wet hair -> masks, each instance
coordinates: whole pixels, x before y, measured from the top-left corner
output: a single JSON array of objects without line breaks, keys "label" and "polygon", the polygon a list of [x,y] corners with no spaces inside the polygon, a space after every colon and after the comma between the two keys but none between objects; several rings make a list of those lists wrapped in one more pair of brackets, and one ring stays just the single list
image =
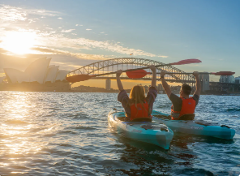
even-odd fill
[{"label": "wet hair", "polygon": [[191,87],[187,84],[183,84],[182,86],[182,90],[184,94],[189,95],[191,94]]}]

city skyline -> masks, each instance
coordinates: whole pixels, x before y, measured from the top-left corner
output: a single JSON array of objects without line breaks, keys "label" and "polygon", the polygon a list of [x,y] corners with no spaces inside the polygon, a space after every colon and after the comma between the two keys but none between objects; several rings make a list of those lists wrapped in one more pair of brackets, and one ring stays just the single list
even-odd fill
[{"label": "city skyline", "polygon": [[[51,57],[53,64],[59,66],[61,70],[73,70],[96,61],[121,57],[134,57],[150,59],[164,63],[168,63],[190,58],[196,58],[201,60],[202,64],[193,64],[176,67],[187,72],[198,71],[203,71],[214,72],[227,70],[236,72],[235,77],[240,75],[238,68],[238,61],[240,42],[240,26],[238,18],[240,15],[238,9],[240,2],[236,0],[228,2],[222,0],[218,1],[211,1],[203,0],[191,1],[187,0],[179,1],[145,1],[141,0],[123,1],[97,0],[87,1],[80,0],[78,1],[58,1],[54,0],[50,2],[45,0],[41,1],[32,0],[34,1],[3,0],[0,4],[0,19],[1,23],[0,32],[0,77],[3,76],[3,68],[10,67],[17,69],[24,70],[28,64],[41,57]],[[209,79],[219,80],[219,77],[216,78],[212,77]]]}]

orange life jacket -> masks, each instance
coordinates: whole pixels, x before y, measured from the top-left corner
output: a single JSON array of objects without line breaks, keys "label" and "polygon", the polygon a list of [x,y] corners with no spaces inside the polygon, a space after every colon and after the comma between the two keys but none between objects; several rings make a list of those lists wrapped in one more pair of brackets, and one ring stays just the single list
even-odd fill
[{"label": "orange life jacket", "polygon": [[194,114],[195,109],[196,105],[196,101],[191,97],[186,99],[182,97],[180,97],[182,100],[182,104],[181,111],[174,111],[173,109],[173,105],[171,108],[171,119],[174,120],[178,120],[182,115],[189,114]]},{"label": "orange life jacket", "polygon": [[143,103],[143,107],[141,103],[138,103],[137,105],[137,109],[135,105],[135,104],[130,105],[131,113],[130,121],[131,121],[137,118],[152,118],[148,116],[149,106],[147,102],[146,101]]}]

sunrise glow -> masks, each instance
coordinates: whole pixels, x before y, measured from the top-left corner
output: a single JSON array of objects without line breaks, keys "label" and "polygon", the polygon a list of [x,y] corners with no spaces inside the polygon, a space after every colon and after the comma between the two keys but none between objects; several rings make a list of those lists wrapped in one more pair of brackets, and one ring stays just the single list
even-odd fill
[{"label": "sunrise glow", "polygon": [[28,54],[34,52],[30,49],[36,45],[36,39],[35,41],[36,35],[36,34],[32,32],[28,32],[10,31],[9,33],[8,31],[2,39],[1,48],[2,48],[10,52],[11,53],[21,55]]}]

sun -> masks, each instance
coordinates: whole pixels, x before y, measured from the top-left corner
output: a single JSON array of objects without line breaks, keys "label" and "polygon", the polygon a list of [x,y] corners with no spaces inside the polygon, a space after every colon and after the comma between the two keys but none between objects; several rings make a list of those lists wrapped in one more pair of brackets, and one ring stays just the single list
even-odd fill
[{"label": "sun", "polygon": [[31,48],[35,46],[36,44],[35,37],[36,39],[36,34],[32,32],[10,31],[12,32],[7,32],[3,38],[0,44],[1,48],[2,48],[14,54],[16,54],[20,55],[32,53],[32,52]]}]

